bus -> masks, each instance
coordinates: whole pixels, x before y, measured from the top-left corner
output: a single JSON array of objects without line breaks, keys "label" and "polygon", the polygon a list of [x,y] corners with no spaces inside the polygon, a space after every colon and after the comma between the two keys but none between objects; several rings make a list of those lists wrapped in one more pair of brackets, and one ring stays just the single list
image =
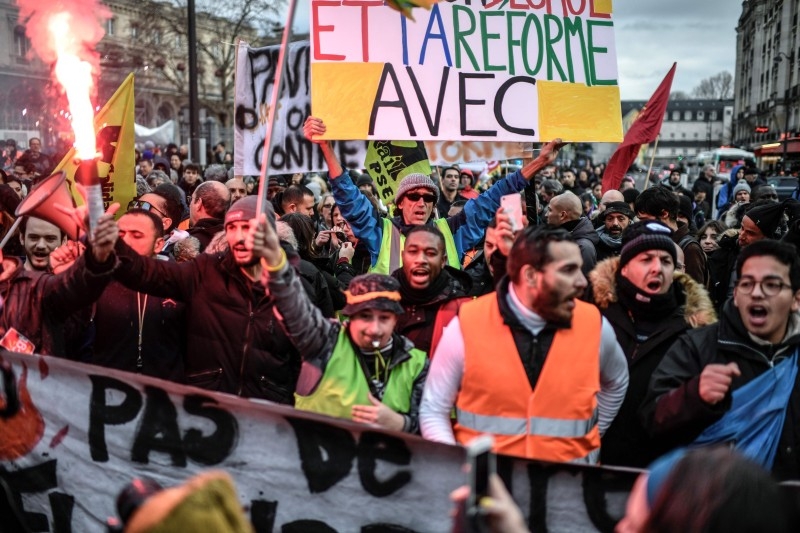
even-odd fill
[{"label": "bus", "polygon": [[734,166],[741,164],[745,164],[756,167],[756,157],[754,153],[739,149],[733,148],[720,148],[714,150],[702,152],[695,157],[692,162],[694,166],[692,174],[695,179],[702,171],[703,167],[707,164],[713,164],[717,177],[726,182],[729,180],[731,171]]}]

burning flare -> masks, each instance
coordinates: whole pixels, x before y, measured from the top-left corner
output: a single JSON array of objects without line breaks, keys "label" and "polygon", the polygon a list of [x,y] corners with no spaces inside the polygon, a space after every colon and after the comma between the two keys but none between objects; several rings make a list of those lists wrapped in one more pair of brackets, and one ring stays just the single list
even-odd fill
[{"label": "burning flare", "polygon": [[55,68],[56,77],[65,90],[69,103],[72,127],[75,135],[75,145],[77,157],[82,160],[90,160],[94,158],[96,153],[96,143],[94,127],[94,108],[90,98],[94,85],[92,75],[92,64],[79,58],[80,44],[70,33],[70,22],[73,16],[67,12],[60,12],[50,17],[48,27],[52,35],[57,57]]},{"label": "burning flare", "polygon": [[74,134],[77,157],[82,160],[92,160],[96,154],[96,144],[94,126],[94,107],[91,101],[94,88],[94,78],[98,73],[97,53],[93,50],[104,34],[103,22],[111,16],[109,9],[97,0],[61,0],[57,2],[43,2],[39,0],[17,0],[20,10],[20,20],[25,21],[26,32],[36,53],[47,63],[55,63],[55,76],[65,91],[69,102],[70,118]]}]

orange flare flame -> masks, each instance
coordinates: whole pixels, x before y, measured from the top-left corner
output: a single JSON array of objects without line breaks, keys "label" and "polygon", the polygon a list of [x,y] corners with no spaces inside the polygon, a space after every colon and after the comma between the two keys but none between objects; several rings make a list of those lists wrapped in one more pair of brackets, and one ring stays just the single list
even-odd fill
[{"label": "orange flare flame", "polygon": [[65,89],[69,103],[72,127],[75,135],[75,144],[78,159],[85,160],[94,159],[96,152],[96,143],[94,127],[94,109],[90,99],[93,86],[92,71],[91,64],[80,59],[78,55],[81,44],[74,39],[70,32],[71,13],[61,12],[51,16],[48,26],[52,36],[57,58],[55,73],[58,80]]}]

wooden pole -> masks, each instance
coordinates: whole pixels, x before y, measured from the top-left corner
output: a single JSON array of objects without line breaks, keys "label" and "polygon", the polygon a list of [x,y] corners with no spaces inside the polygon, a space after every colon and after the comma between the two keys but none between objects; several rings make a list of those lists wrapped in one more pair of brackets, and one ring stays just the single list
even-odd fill
[{"label": "wooden pole", "polygon": [[296,5],[296,0],[289,0],[287,22],[284,28],[273,85],[268,114],[267,126],[262,154],[262,158],[257,205],[257,213],[264,213],[267,200],[266,196],[268,187],[269,164],[271,157],[271,142],[276,110],[283,84],[283,71],[285,67],[289,43],[290,43]]},{"label": "wooden pole", "polygon": [[647,189],[649,185],[649,181],[654,162],[654,160],[657,148],[658,142],[660,138],[660,133],[656,138],[653,148],[653,150],[650,161],[643,190]]}]

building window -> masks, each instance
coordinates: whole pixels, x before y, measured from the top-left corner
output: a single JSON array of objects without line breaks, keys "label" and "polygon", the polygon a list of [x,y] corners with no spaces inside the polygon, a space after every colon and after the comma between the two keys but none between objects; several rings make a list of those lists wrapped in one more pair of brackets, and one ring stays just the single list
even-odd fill
[{"label": "building window", "polygon": [[699,138],[699,135],[696,131],[694,134],[694,138],[696,139]]},{"label": "building window", "polygon": [[692,115],[691,111],[685,111],[684,114],[684,120],[687,121],[691,121],[692,117]]},{"label": "building window", "polygon": [[670,139],[674,139],[675,135],[675,133],[674,132],[670,132]]},{"label": "building window", "polygon": [[135,39],[138,39],[140,34],[140,28],[136,25],[131,25],[131,37]]},{"label": "building window", "polygon": [[684,131],[681,135],[681,138],[684,139],[686,138],[686,134]]},{"label": "building window", "polygon": [[672,120],[675,121],[679,121],[680,119],[680,112],[678,111],[673,111]]},{"label": "building window", "polygon": [[106,24],[106,34],[109,36],[113,36],[115,35],[116,25],[116,19],[112,17],[112,18],[107,19]]},{"label": "building window", "polygon": [[711,111],[710,114],[709,119],[712,121],[716,121],[717,119],[717,111]]},{"label": "building window", "polygon": [[664,115],[663,121],[667,121],[669,120],[669,116],[668,112],[665,112]]},{"label": "building window", "polygon": [[25,33],[25,28],[21,26],[16,26],[14,29],[14,52],[16,56],[22,57],[26,57],[30,49],[31,45],[30,41]]},{"label": "building window", "polygon": [[697,120],[699,121],[703,121],[705,117],[705,115],[704,111],[698,111],[697,114]]}]

